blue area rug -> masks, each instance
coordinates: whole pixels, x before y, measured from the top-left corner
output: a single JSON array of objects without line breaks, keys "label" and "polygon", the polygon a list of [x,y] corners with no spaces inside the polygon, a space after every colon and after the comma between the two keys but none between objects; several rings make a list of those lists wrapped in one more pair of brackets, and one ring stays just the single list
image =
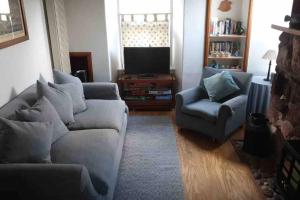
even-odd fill
[{"label": "blue area rug", "polygon": [[130,116],[125,140],[123,155],[119,171],[119,178],[115,192],[115,200],[180,200],[184,199],[182,180],[176,143],[175,133],[171,121],[168,117],[160,116]]}]

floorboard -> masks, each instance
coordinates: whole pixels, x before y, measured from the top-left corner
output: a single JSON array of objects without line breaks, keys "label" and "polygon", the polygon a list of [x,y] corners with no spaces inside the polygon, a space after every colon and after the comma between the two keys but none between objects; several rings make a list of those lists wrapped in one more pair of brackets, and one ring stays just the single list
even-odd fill
[{"label": "floorboard", "polygon": [[[232,145],[229,140],[223,144],[219,144],[206,137],[202,136],[198,133],[192,131],[184,130],[177,128],[174,119],[174,111],[170,112],[131,112],[130,115],[168,115],[172,120],[176,135],[178,151],[181,163],[181,168],[184,186],[185,200],[259,200],[264,199],[262,192],[257,186],[249,168],[240,162],[238,157],[234,150]],[[231,137],[238,138],[242,137],[243,132],[241,128]]]}]

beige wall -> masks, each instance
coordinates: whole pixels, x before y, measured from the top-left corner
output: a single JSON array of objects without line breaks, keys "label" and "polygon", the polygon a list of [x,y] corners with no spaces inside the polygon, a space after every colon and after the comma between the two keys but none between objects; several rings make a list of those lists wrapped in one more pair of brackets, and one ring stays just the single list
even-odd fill
[{"label": "beige wall", "polygon": [[69,44],[67,28],[65,12],[64,0],[45,0],[46,4],[47,14],[49,26],[49,31],[51,43],[51,47],[53,58],[53,64],[55,69],[58,70],[68,73],[72,72],[71,71],[70,61],[69,54]]},{"label": "beige wall", "polygon": [[48,81],[52,81],[52,70],[50,54],[49,50],[48,39],[45,22],[44,12],[42,0],[24,0],[24,4],[29,34],[29,40],[7,48],[0,49],[0,107],[6,103],[17,94],[21,92],[32,84],[36,82],[41,76]]}]

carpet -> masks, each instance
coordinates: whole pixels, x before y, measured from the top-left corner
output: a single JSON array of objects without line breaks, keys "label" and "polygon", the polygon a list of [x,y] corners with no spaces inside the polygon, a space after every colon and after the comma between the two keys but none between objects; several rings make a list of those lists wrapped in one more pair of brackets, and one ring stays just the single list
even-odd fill
[{"label": "carpet", "polygon": [[124,149],[119,171],[119,178],[116,187],[114,199],[117,200],[136,200],[140,199],[145,200],[164,200],[168,199],[173,200],[179,200],[184,199],[182,179],[177,151],[176,139],[174,129],[171,121],[168,117],[162,116],[129,116],[127,131],[125,140]]}]

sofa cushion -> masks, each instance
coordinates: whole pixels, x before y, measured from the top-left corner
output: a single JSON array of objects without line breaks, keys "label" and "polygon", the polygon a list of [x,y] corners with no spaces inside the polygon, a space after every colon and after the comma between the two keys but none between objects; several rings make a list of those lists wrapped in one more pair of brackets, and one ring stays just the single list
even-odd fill
[{"label": "sofa cushion", "polygon": [[221,104],[216,102],[211,102],[210,100],[206,99],[202,99],[202,100],[186,105],[185,104],[182,108],[182,112],[190,115],[200,117],[208,121],[212,122],[216,122],[218,115],[219,110],[221,106]]},{"label": "sofa cushion", "polygon": [[240,90],[240,89],[234,81],[232,76],[228,71],[224,71],[220,73],[218,73],[208,78],[204,78],[203,81],[210,100],[213,101],[218,101],[224,98],[229,95],[234,93]]},{"label": "sofa cushion", "polygon": [[37,94],[40,99],[44,96],[47,98],[54,107],[59,115],[62,121],[66,124],[71,123],[69,122],[74,122],[73,112],[73,108],[71,96],[66,92],[50,87],[46,84],[43,83],[39,81],[37,81]]},{"label": "sofa cushion", "polygon": [[53,133],[52,142],[56,141],[59,138],[65,134],[67,134],[69,131],[65,125],[60,118],[57,112],[53,106],[46,97],[43,97],[37,101],[31,108],[23,109],[16,111],[17,118],[21,121],[36,122],[52,122],[53,124]]},{"label": "sofa cushion", "polygon": [[82,112],[87,109],[87,105],[86,104],[85,99],[82,93],[78,88],[76,84],[73,83],[59,84],[48,83],[49,86],[66,92],[69,93],[72,99],[73,107],[73,112],[74,114]]},{"label": "sofa cushion", "polygon": [[76,85],[77,89],[83,98],[85,98],[84,96],[84,92],[82,83],[80,79],[79,78],[66,73],[55,70],[53,70],[53,74],[55,83],[60,84],[64,84],[71,83]]},{"label": "sofa cushion", "polygon": [[5,118],[16,119],[15,116],[15,111],[19,109],[29,107],[33,105],[37,100],[36,88],[34,84],[26,89],[17,96],[2,107],[0,109],[0,116]]},{"label": "sofa cushion", "polygon": [[52,146],[51,155],[53,163],[78,164],[82,164],[87,167],[92,181],[95,188],[99,193],[103,195],[107,194],[109,188],[114,181],[113,178],[113,168],[117,167],[118,162],[115,162],[116,153],[119,145],[122,145],[120,141],[121,136],[116,130],[112,129],[92,129],[86,130],[72,131],[68,134],[61,138],[56,142]]},{"label": "sofa cushion", "polygon": [[68,125],[69,130],[95,129],[114,129],[120,131],[122,127],[123,120],[124,114],[126,107],[124,102],[120,100],[87,100],[87,110],[81,113],[74,115],[75,122]]},{"label": "sofa cushion", "polygon": [[51,162],[50,158],[50,154],[51,142],[53,131],[53,126],[51,122],[26,122],[14,121],[3,118],[0,117],[0,123],[3,124],[4,129],[0,130],[1,139],[0,144],[1,142],[0,162],[3,163],[47,163]]}]

